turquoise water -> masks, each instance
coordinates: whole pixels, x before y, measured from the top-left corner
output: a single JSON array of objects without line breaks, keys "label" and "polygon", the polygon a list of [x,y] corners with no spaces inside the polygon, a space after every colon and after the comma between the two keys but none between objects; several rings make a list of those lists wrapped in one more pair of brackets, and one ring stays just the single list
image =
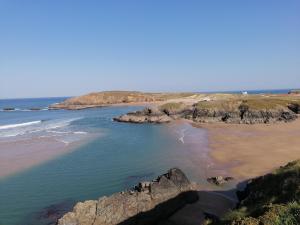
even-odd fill
[{"label": "turquoise water", "polygon": [[[172,167],[179,167],[185,171],[192,180],[203,181],[207,175],[206,164],[210,161],[207,157],[207,138],[204,130],[194,128],[186,124],[158,125],[143,124],[143,125],[112,122],[113,117],[130,111],[139,109],[141,107],[109,107],[76,111],[59,110],[55,111],[28,111],[0,112],[0,128],[0,147],[2,142],[34,138],[47,135],[60,140],[84,140],[85,136],[93,134],[93,138],[76,149],[43,164],[11,176],[0,179],[0,225],[41,225],[50,223],[47,219],[40,215],[41,211],[54,204],[71,206],[74,202],[93,199],[129,188],[140,181],[152,179]],[[62,99],[33,99],[31,100],[15,100],[14,104],[0,101],[0,106],[7,107],[17,104],[24,109],[29,108],[28,104],[41,107],[46,107],[44,103],[51,103]],[[27,124],[33,121],[42,121],[35,124]]]}]

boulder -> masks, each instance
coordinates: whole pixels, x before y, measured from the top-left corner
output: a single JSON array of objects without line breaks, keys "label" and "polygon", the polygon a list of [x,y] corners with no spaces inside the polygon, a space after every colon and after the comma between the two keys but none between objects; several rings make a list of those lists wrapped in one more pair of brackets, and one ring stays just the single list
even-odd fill
[{"label": "boulder", "polygon": [[217,177],[213,177],[207,178],[207,180],[208,182],[214,184],[218,186],[225,184],[230,181],[234,179],[233,177],[229,177],[215,176]]}]

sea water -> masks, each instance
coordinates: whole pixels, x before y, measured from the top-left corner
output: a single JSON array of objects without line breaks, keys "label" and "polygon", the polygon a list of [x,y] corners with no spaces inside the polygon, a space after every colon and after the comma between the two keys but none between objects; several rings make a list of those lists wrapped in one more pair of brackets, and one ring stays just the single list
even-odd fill
[{"label": "sea water", "polygon": [[[64,98],[52,98],[48,99],[34,99],[0,100],[0,108],[15,107],[15,111],[0,111],[0,152],[1,150],[1,142],[6,142],[47,136],[68,143],[74,141],[83,141],[83,144],[68,152],[42,164],[4,178],[0,178],[0,225],[41,225],[50,223],[47,216],[52,210],[64,209],[72,206],[75,202],[93,199],[132,187],[140,181],[153,179],[157,176],[165,172],[172,167],[179,167],[192,179],[196,181],[204,181],[207,174],[206,167],[209,161],[207,154],[207,138],[204,130],[194,128],[187,124],[154,125],[150,124],[131,124],[114,122],[112,118],[131,111],[142,109],[142,107],[106,107],[74,111],[62,110],[47,110],[48,105],[64,100]],[[86,142],[85,137],[90,135],[94,136]],[[30,110],[33,106],[42,110]]]},{"label": "sea water", "polygon": [[[179,167],[187,174],[190,179],[205,184],[207,176],[216,175],[222,175],[223,169],[219,170],[210,157],[207,140],[206,130],[194,128],[188,124],[171,124],[165,125],[143,124],[131,124],[114,122],[112,117],[143,108],[130,106],[98,108],[74,111],[62,110],[48,110],[48,105],[63,101],[66,98],[40,98],[38,99],[20,99],[0,100],[0,152],[1,150],[1,142],[11,142],[21,140],[28,140],[41,137],[48,137],[67,144],[74,142],[82,142],[83,144],[68,152],[42,164],[4,178],[0,178],[0,225],[40,225],[49,224],[48,216],[60,210],[71,209],[75,202],[93,199],[129,188],[141,181],[154,179],[158,175],[162,174],[172,167]],[[279,90],[265,91],[261,90],[254,93],[286,93],[288,90]],[[15,108],[11,111],[5,111],[4,108]],[[91,135],[93,139],[86,139]],[[40,110],[31,110],[36,107]]]}]

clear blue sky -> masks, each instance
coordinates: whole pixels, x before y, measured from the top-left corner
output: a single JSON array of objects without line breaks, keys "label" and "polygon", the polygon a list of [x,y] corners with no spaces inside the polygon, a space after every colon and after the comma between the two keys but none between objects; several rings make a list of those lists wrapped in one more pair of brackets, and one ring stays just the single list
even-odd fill
[{"label": "clear blue sky", "polygon": [[0,98],[51,96],[73,96],[93,91],[110,90],[175,91],[198,91],[287,88],[300,87],[300,0],[253,0],[249,1],[233,0],[190,1],[162,0],[109,0],[105,1],[73,0],[0,0]]}]

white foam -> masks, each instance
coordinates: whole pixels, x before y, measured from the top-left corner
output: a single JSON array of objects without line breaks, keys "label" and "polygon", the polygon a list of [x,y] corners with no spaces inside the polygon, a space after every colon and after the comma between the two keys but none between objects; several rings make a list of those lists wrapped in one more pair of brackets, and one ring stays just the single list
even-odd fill
[{"label": "white foam", "polygon": [[58,134],[68,134],[72,132],[62,131],[49,130],[51,131],[46,131],[48,132]]},{"label": "white foam", "polygon": [[66,145],[70,144],[68,141],[64,140],[57,140],[65,144]]},{"label": "white foam", "polygon": [[182,141],[182,144],[186,143],[184,141],[185,133],[186,129],[182,129],[184,130],[181,130],[181,137],[178,139],[181,143]]},{"label": "white foam", "polygon": [[[16,124],[11,124],[0,126],[0,137],[12,137],[29,134],[33,134],[41,132],[48,132],[60,135],[63,135],[74,134],[74,132],[67,130],[61,130],[63,129],[71,124],[71,122],[81,119],[82,117],[78,118],[64,119],[50,120],[42,121],[42,120]],[[80,132],[82,131],[77,131]]]},{"label": "white foam", "polygon": [[39,120],[37,121],[26,122],[24,123],[12,124],[4,125],[0,126],[0,130],[15,128],[19,127],[23,127],[32,125],[41,123],[43,121]]},{"label": "white foam", "polygon": [[87,134],[87,132],[79,131],[77,131],[72,133],[76,134]]},{"label": "white foam", "polygon": [[70,125],[70,123],[80,119],[82,119],[82,117],[78,117],[80,118],[75,118],[63,120],[58,120],[52,123],[51,123],[44,127],[44,130],[50,130],[64,127]]}]

